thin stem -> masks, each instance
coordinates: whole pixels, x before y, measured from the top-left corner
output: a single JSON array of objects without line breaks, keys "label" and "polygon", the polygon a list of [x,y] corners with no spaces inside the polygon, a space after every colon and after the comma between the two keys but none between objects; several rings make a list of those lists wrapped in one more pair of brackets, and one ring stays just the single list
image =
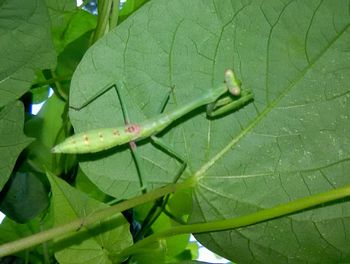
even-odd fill
[{"label": "thin stem", "polygon": [[109,29],[111,30],[116,27],[118,23],[118,19],[120,6],[120,0],[112,0],[112,5],[110,14],[109,19]]},{"label": "thin stem", "polygon": [[262,210],[255,213],[235,218],[210,222],[177,226],[152,235],[123,250],[120,254],[121,257],[125,257],[137,252],[141,249],[153,243],[158,242],[165,238],[181,234],[196,233],[215,232],[238,228],[243,227],[272,219],[294,213],[317,206],[322,204],[340,199],[345,197],[350,196],[350,185],[347,186],[311,196],[302,198],[271,208]]},{"label": "thin stem", "polygon": [[[48,244],[49,243],[46,242],[42,243],[42,247],[44,258],[44,262],[45,264],[49,264],[50,262],[49,252],[48,248]],[[40,222],[40,230],[43,231],[44,229],[44,224],[42,220]]]},{"label": "thin stem", "polygon": [[39,88],[43,86],[52,84],[56,82],[69,81],[71,80],[71,76],[66,75],[64,76],[60,76],[49,79],[46,80],[41,82],[35,83],[31,86],[31,89],[35,89]]},{"label": "thin stem", "polygon": [[163,213],[169,217],[169,218],[175,222],[179,223],[177,224],[185,225],[187,224],[183,219],[178,217],[174,215],[169,211],[165,208],[163,209]]},{"label": "thin stem", "polygon": [[193,187],[194,181],[190,179],[188,181],[175,184],[170,184],[164,187],[151,191],[147,193],[125,201],[108,208],[98,211],[83,218],[77,219],[71,222],[24,238],[15,241],[0,245],[0,257],[6,256],[40,244],[50,240],[59,238],[60,236],[78,232],[86,227],[87,228],[94,223],[105,220],[109,217],[123,211],[148,202],[153,201],[168,194],[172,193],[178,190]]},{"label": "thin stem", "polygon": [[53,83],[56,84],[52,86],[53,89],[56,95],[62,99],[64,101],[68,101],[68,97],[66,93],[63,90],[61,85],[59,81],[57,81],[57,77],[54,71],[51,70],[51,74],[56,81]]},{"label": "thin stem", "polygon": [[103,36],[105,35],[105,34],[108,30],[108,25],[109,17],[112,5],[112,0],[102,0],[98,1],[98,10],[97,25],[93,36],[92,43],[93,44],[94,43]]},{"label": "thin stem", "polygon": [[135,234],[135,241],[136,241],[140,240],[149,229],[157,218],[158,218],[161,212],[161,208],[159,208],[159,202],[163,203],[163,199],[161,197],[159,200],[155,201],[152,207],[149,211],[144,220],[143,221],[141,229]]}]

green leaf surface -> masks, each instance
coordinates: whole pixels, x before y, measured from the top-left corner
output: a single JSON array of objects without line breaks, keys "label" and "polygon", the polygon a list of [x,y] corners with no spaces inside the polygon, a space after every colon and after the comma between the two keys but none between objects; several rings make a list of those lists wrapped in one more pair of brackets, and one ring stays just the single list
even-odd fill
[{"label": "green leaf surface", "polygon": [[52,68],[55,64],[55,59],[56,55],[54,51],[51,39],[50,24],[48,13],[45,5],[42,0],[29,0],[25,1],[15,0],[9,1],[7,0],[0,3],[0,9],[1,29],[0,56],[1,60],[0,67],[0,107],[22,96],[30,87],[31,83],[35,76],[35,72],[41,69]]},{"label": "green leaf surface", "polygon": [[[203,166],[197,175],[202,178],[200,185],[195,191],[195,211],[192,218],[194,222],[233,217],[267,208],[302,197],[339,187],[349,183],[350,153],[350,141],[348,135],[350,128],[350,90],[347,84],[350,79],[350,54],[348,50],[350,17],[346,9],[349,5],[349,1],[326,2],[328,1],[288,2],[284,3],[273,1],[267,2],[255,2],[237,14],[236,49],[241,63],[242,75],[247,77],[246,84],[254,89],[256,97],[255,103],[257,114],[253,119],[249,119],[248,107],[246,117],[236,115],[236,122],[244,125],[242,131],[234,135],[224,148],[212,159],[212,166]],[[350,243],[349,236],[343,235],[350,229],[350,203],[341,203],[290,216],[239,230],[196,236],[205,246],[225,257],[239,263],[264,263],[268,262],[283,263],[337,263],[350,261]],[[253,17],[256,21],[252,24],[244,18]]]},{"label": "green leaf surface", "polygon": [[78,172],[76,176],[75,181],[74,187],[78,189],[78,190],[87,194],[92,198],[99,201],[108,201],[108,196],[97,188],[87,177],[81,170],[82,169],[78,169]]},{"label": "green leaf surface", "polygon": [[62,118],[62,116],[64,113],[64,108],[65,104],[55,95],[52,95],[44,104],[37,115],[32,117],[25,125],[25,131],[28,136],[36,138],[36,141],[28,147],[28,157],[29,161],[33,167],[35,167],[38,171],[45,172],[45,170],[49,168],[54,169],[53,158],[51,151],[51,148],[55,145],[56,141],[63,137],[63,132],[62,128],[64,125]]},{"label": "green leaf surface", "polygon": [[33,139],[27,137],[23,134],[24,112],[24,108],[21,102],[17,101],[16,102],[9,104],[0,110],[0,190],[2,189],[9,178],[13,169],[17,159],[23,149],[33,141]]},{"label": "green leaf surface", "polygon": [[[122,215],[119,214],[88,228],[75,236],[66,238],[62,240],[56,241],[56,251],[55,256],[60,264],[71,263],[113,263],[114,256],[126,247],[132,245],[132,238],[129,232],[129,225]],[[48,176],[52,190],[51,213],[54,219],[54,226],[61,225],[88,215],[99,209],[107,207],[108,206],[93,199],[73,188],[62,180],[49,173]],[[63,248],[60,248],[62,244]]]},{"label": "green leaf surface", "polygon": [[[186,248],[188,243],[189,243],[189,239],[190,235],[188,234],[183,234],[185,235],[181,235],[167,238],[165,243],[167,247],[167,249],[165,253],[167,258],[171,258],[182,252]],[[158,217],[156,222],[152,225],[152,229],[154,233],[160,232],[164,230],[168,229],[175,225],[174,222],[169,219],[166,215],[162,214]]]},{"label": "green leaf surface", "polygon": [[[214,120],[208,120],[203,111],[199,110],[178,121],[160,136],[188,161],[188,168],[185,175],[195,175],[199,180],[194,192],[194,211],[191,216],[193,223],[235,217],[348,184],[349,180],[346,172],[350,171],[350,124],[349,53],[350,32],[349,1],[214,1],[175,1],[155,0],[148,3],[90,49],[77,69],[72,81],[71,105],[78,107],[107,84],[123,80],[127,89],[122,98],[134,123],[156,116],[164,97],[172,90],[166,112],[184,104],[223,81],[223,71],[232,67],[245,88],[253,89],[255,101],[239,111]],[[333,263],[350,261],[349,233],[350,227],[350,203],[344,202],[233,231],[196,236],[202,244],[223,256],[239,263]],[[106,193],[119,198],[135,195],[140,188],[136,169],[127,145],[100,153],[81,157],[81,167],[89,178]],[[122,125],[123,119],[115,90],[110,90],[80,111],[71,110],[70,115],[76,132]],[[137,145],[145,173],[143,178],[150,190],[172,181],[180,164],[145,139]]]},{"label": "green leaf surface", "polygon": [[49,189],[44,180],[45,175],[34,172],[15,172],[4,189],[0,198],[0,209],[4,214],[17,222],[22,223],[28,222],[49,206]]}]

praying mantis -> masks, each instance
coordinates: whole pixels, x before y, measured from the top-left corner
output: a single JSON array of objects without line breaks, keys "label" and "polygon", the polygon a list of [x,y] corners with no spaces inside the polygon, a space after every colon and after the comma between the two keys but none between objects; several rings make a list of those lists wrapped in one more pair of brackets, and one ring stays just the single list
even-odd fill
[{"label": "praying mantis", "polygon": [[[182,157],[155,135],[161,132],[176,120],[197,108],[207,105],[207,117],[216,117],[225,113],[239,109],[253,100],[254,96],[252,92],[241,90],[241,83],[235,76],[232,70],[229,69],[224,72],[224,83],[213,89],[209,90],[199,97],[192,101],[169,112],[159,114],[159,115],[139,123],[130,123],[129,117],[125,108],[118,89],[123,88],[123,82],[118,82],[115,84],[106,86],[93,97],[85,102],[81,107],[72,107],[76,110],[80,110],[108,90],[114,87],[118,95],[121,107],[126,125],[122,126],[102,129],[96,129],[84,132],[78,133],[66,139],[52,149],[52,153],[67,153],[74,154],[93,153],[105,150],[128,143],[138,171],[139,185],[144,194],[146,191],[146,187],[143,181],[142,172],[138,155],[136,151],[136,146],[135,141],[150,138],[155,143],[182,163],[182,165],[172,181],[176,182],[182,174],[186,167],[187,163]],[[151,226],[153,222],[157,217],[156,210],[160,204],[156,202],[145,219],[143,228],[138,233],[137,237],[142,236],[144,230]],[[167,197],[159,203],[163,205],[167,202]],[[166,99],[161,109],[165,109]],[[163,210],[164,206],[160,206]]]},{"label": "praying mantis", "polygon": [[[162,131],[176,120],[197,108],[207,104],[207,117],[214,117],[225,113],[229,111],[237,110],[253,100],[254,97],[252,91],[242,91],[240,82],[235,76],[231,69],[227,69],[224,74],[225,83],[216,88],[211,89],[196,99],[170,112],[162,113],[155,117],[140,123],[131,123],[124,126],[111,128],[97,129],[84,132],[78,133],[66,139],[61,143],[52,148],[52,153],[67,153],[74,154],[93,153],[109,149],[113,147],[133,142],[150,137],[154,138],[153,136]],[[108,86],[96,96],[80,107],[75,109],[79,110],[84,107],[103,93],[114,86],[118,90],[118,86],[124,85],[120,82],[116,84]],[[158,140],[155,141],[172,153],[174,153]],[[224,98],[220,98],[226,93],[230,94]]]}]

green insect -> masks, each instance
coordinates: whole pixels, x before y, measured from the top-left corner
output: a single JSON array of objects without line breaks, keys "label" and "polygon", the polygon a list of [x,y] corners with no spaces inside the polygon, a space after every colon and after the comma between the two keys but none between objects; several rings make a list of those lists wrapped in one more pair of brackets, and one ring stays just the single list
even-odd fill
[{"label": "green insect", "polygon": [[[240,82],[235,76],[232,70],[228,69],[224,75],[225,83],[214,89],[210,89],[204,94],[198,98],[170,112],[163,113],[141,123],[129,123],[128,118],[125,118],[126,112],[122,105],[124,118],[128,124],[120,127],[97,129],[84,132],[78,133],[66,139],[61,143],[55,146],[52,150],[53,153],[92,153],[106,150],[110,148],[128,143],[131,143],[133,148],[133,142],[150,137],[155,140],[153,136],[162,131],[172,123],[179,118],[201,106],[207,105],[207,116],[212,117],[223,114],[229,111],[237,110],[253,100],[253,94],[249,91],[241,91]],[[84,107],[107,90],[114,86],[118,92],[118,86],[123,85],[120,83],[115,85],[110,85],[96,95],[81,107],[78,110]],[[157,139],[156,142],[169,151],[167,147]],[[228,96],[221,98],[227,92]]]},{"label": "green insect", "polygon": [[[207,105],[207,117],[215,117],[231,111],[237,110],[253,100],[253,92],[241,90],[241,83],[236,79],[232,70],[228,69],[224,74],[225,83],[221,84],[216,88],[210,89],[201,96],[186,104],[169,112],[159,114],[159,115],[140,123],[130,123],[129,117],[121,97],[121,92],[124,87],[122,82],[106,86],[104,88],[78,108],[72,107],[76,110],[80,110],[110,89],[114,87],[117,93],[124,118],[125,125],[118,127],[91,130],[73,135],[54,147],[52,153],[92,153],[106,150],[110,148],[128,143],[130,145],[131,153],[135,163],[140,189],[144,194],[148,189],[144,181],[143,165],[141,166],[140,159],[135,142],[142,139],[149,138],[163,150],[169,154],[178,161],[181,165],[173,180],[174,183],[181,177],[187,165],[186,160],[178,153],[177,153],[161,139],[155,136],[155,135],[163,130],[176,120],[197,108],[202,106]],[[140,237],[147,228],[151,226],[153,222],[164,208],[168,198],[164,198],[154,204],[144,221],[141,229],[138,233],[136,237]],[[165,100],[161,109],[164,109],[168,100]],[[160,206],[161,210],[156,209]]]}]

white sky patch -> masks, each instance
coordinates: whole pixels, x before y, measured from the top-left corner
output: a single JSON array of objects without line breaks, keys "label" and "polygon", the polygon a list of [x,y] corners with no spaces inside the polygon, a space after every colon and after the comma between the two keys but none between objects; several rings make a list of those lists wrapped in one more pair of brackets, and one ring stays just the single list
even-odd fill
[{"label": "white sky patch", "polygon": [[2,222],[5,217],[5,216],[1,211],[0,213],[0,224]]},{"label": "white sky patch", "polygon": [[45,102],[43,102],[39,104],[32,104],[32,113],[33,115],[37,115],[37,113],[38,113]]},{"label": "white sky patch", "polygon": [[[40,110],[46,101],[45,101],[43,102],[42,102],[38,104],[32,104],[31,109],[32,107],[31,112],[33,115],[37,115],[37,114]],[[53,91],[50,87],[48,97],[51,97],[53,93]]]},{"label": "white sky patch", "polygon": [[196,241],[198,244],[199,251],[197,260],[207,262],[220,264],[218,263],[224,263],[226,264],[231,263],[230,261],[219,256],[209,250],[202,245],[191,235],[190,237],[190,241]]},{"label": "white sky patch", "polygon": [[[75,1],[77,2],[77,6],[79,6],[83,4],[83,2],[84,1],[80,0]],[[121,0],[120,3],[122,4],[126,2],[128,0]]]}]

